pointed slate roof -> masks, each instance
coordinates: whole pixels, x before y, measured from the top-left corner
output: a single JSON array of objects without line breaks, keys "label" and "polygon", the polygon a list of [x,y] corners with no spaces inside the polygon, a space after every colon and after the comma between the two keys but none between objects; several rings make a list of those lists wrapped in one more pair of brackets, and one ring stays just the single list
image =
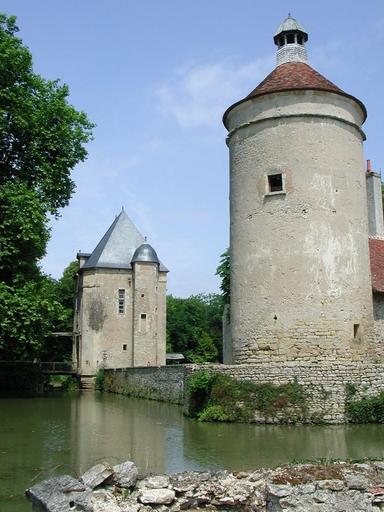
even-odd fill
[{"label": "pointed slate roof", "polygon": [[[132,269],[131,262],[135,250],[145,242],[143,235],[137,229],[124,210],[122,210],[105,234],[82,267],[83,269],[98,268],[109,268]],[[167,269],[161,262],[158,270],[167,272]]]}]

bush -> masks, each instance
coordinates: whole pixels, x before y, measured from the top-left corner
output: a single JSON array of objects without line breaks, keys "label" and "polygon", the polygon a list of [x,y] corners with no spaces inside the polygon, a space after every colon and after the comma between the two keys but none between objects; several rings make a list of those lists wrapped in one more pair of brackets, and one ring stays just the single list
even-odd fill
[{"label": "bush", "polygon": [[302,388],[296,381],[279,386],[275,386],[271,384],[257,384],[245,381],[239,381],[229,376],[219,373],[212,373],[202,370],[191,376],[188,385],[189,407],[188,413],[202,421],[223,421],[252,422],[257,411],[266,417],[274,417],[280,411],[285,410],[289,407],[294,407],[296,412],[287,414],[287,421],[296,421],[300,415],[304,417],[306,413],[306,398]]},{"label": "bush", "polygon": [[187,393],[189,400],[188,414],[194,417],[205,408],[208,402],[209,397],[211,390],[213,378],[212,374],[204,370],[201,370],[191,375],[187,382]]},{"label": "bush", "polygon": [[99,369],[96,374],[95,379],[95,389],[101,391],[105,390],[104,389],[105,379],[105,374],[104,369]]},{"label": "bush", "polygon": [[230,421],[230,418],[221,405],[210,405],[205,408],[198,415],[198,420],[203,422],[208,421],[226,422]]},{"label": "bush", "polygon": [[349,421],[353,423],[384,423],[384,392],[382,392],[378,395],[370,398],[363,398],[360,400],[347,400],[346,405],[346,411]]}]

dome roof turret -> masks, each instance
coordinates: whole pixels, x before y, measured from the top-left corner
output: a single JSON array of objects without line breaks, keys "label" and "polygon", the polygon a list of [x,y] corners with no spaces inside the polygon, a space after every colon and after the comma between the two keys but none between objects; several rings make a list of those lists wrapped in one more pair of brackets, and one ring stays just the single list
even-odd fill
[{"label": "dome roof turret", "polygon": [[147,243],[144,243],[138,247],[134,253],[132,258],[131,263],[140,262],[148,262],[153,263],[160,264],[158,257],[156,252],[151,245]]},{"label": "dome roof turret", "polygon": [[292,18],[289,13],[288,16],[279,26],[277,30],[274,35],[274,41],[277,45],[279,36],[283,35],[288,32],[300,32],[304,37],[305,43],[308,39],[308,34],[305,30],[299,23],[296,19]]}]

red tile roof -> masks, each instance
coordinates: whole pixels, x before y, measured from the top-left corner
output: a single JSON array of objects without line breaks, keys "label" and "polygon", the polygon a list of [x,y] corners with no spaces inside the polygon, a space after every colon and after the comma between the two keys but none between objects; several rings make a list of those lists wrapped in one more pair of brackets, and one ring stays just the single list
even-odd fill
[{"label": "red tile roof", "polygon": [[324,77],[307,64],[302,62],[291,62],[278,65],[246,98],[251,98],[262,95],[267,93],[299,89],[299,90],[308,89],[322,90],[344,94],[342,90]]},{"label": "red tile roof", "polygon": [[384,240],[382,239],[369,238],[370,260],[371,271],[372,287],[374,291],[380,292],[384,292]]},{"label": "red tile roof", "polygon": [[364,120],[366,117],[366,109],[362,102],[356,98],[346,93],[307,64],[302,62],[289,62],[277,66],[250,94],[227,109],[223,117],[224,125],[226,125],[226,117],[230,110],[239,104],[250,99],[271,93],[276,93],[285,91],[306,90],[315,90],[326,91],[336,93],[352,99],[358,103],[363,110]]}]

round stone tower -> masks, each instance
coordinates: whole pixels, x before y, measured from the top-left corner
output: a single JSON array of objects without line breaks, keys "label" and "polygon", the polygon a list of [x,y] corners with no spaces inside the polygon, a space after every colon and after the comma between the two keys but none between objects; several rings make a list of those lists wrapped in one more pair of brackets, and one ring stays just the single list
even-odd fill
[{"label": "round stone tower", "polygon": [[372,297],[369,264],[367,206],[363,149],[364,134],[361,127],[366,117],[366,110],[361,101],[343,91],[308,65],[305,45],[309,34],[289,15],[273,37],[277,48],[277,67],[248,96],[231,106],[224,114],[224,123],[229,132],[227,142],[230,152],[231,343],[232,361],[224,362],[245,363],[267,360],[286,361],[292,360],[313,361],[323,358],[358,360],[365,355],[372,330]]}]

